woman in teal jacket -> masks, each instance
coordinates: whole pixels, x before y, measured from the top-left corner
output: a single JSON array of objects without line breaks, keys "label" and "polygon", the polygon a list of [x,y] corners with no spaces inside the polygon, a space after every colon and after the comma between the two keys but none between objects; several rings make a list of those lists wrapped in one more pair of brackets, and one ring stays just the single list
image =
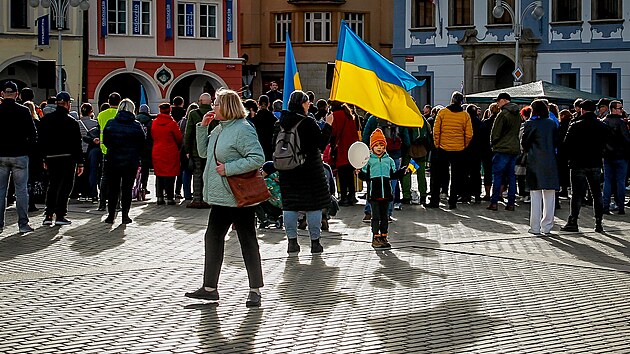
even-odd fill
[{"label": "woman in teal jacket", "polygon": [[[259,288],[263,286],[261,263],[255,225],[255,206],[237,208],[237,202],[229,186],[226,176],[238,175],[258,169],[265,162],[264,155],[255,130],[246,120],[247,113],[235,91],[229,90],[218,90],[214,104],[214,112],[209,112],[196,127],[197,148],[200,157],[208,159],[203,176],[204,184],[203,196],[205,201],[212,205],[205,235],[205,261],[203,286],[194,292],[186,293],[186,297],[215,301],[219,300],[217,285],[224,254],[224,238],[232,224],[237,233],[249,279],[249,293],[246,303],[247,307],[260,306],[261,298]],[[207,127],[214,118],[220,123],[208,136]]]}]

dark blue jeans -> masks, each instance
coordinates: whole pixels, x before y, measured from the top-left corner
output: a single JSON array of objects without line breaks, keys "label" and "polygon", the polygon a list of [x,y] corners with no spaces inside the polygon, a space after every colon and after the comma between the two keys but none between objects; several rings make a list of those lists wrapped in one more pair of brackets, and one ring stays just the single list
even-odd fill
[{"label": "dark blue jeans", "polygon": [[507,205],[515,205],[516,187],[515,165],[517,156],[516,154],[511,154],[496,152],[493,157],[492,162],[493,185],[492,189],[491,204],[497,204],[500,198],[502,182],[505,177],[508,182],[508,201]]},{"label": "dark blue jeans", "polygon": [[593,205],[595,217],[597,219],[601,219],[603,214],[602,194],[600,186],[601,170],[600,168],[572,168],[570,171],[571,186],[572,190],[571,203],[571,212],[570,217],[577,219],[579,214],[583,199],[584,199],[587,189],[590,189],[593,200]]},{"label": "dark blue jeans", "polygon": [[610,160],[604,159],[604,179],[603,202],[604,211],[609,209],[610,200],[613,188],[615,185],[615,192],[614,194],[615,202],[619,208],[619,212],[624,210],[625,196],[625,182],[627,170],[627,161],[622,159],[618,160]]}]

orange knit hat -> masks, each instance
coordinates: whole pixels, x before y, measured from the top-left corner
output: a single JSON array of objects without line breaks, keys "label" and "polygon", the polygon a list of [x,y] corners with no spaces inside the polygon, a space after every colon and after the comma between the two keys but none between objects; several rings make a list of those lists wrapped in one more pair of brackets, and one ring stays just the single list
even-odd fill
[{"label": "orange knit hat", "polygon": [[371,134],[370,139],[370,151],[377,143],[381,143],[386,146],[387,146],[386,138],[385,137],[381,129],[379,128],[378,128]]}]

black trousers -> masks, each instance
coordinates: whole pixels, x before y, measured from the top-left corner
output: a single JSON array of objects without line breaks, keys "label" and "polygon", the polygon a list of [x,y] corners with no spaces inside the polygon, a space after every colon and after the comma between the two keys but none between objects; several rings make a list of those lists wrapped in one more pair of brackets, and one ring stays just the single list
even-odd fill
[{"label": "black trousers", "polygon": [[167,200],[174,200],[174,196],[175,182],[176,177],[172,177],[156,176],[156,195],[158,198],[162,198],[166,197]]},{"label": "black trousers", "polygon": [[386,234],[388,233],[388,224],[389,222],[388,217],[389,201],[385,200],[371,200],[370,203],[372,210],[371,228],[373,235]]},{"label": "black trousers", "polygon": [[449,166],[450,168],[450,176],[451,180],[450,185],[449,197],[448,201],[449,205],[455,205],[459,196],[463,191],[464,177],[466,173],[466,163],[463,151],[446,151],[442,149],[438,149],[432,152],[437,154],[432,162],[431,171],[431,203],[439,203],[440,186],[449,179]]},{"label": "black trousers", "polygon": [[102,161],[101,168],[100,194],[99,205],[99,209],[104,209],[106,205],[107,198],[109,194],[108,191],[108,175],[105,167],[106,163],[106,154],[105,154]]},{"label": "black trousers", "polygon": [[464,188],[465,188],[462,192],[463,196],[470,198],[474,197],[479,198],[481,194],[481,184],[482,180],[481,173],[481,164],[482,162],[481,157],[478,152],[466,152],[465,161],[467,171],[464,182]]},{"label": "black trousers", "polygon": [[46,206],[45,215],[48,216],[55,214],[57,218],[65,217],[67,213],[67,206],[69,197],[73,187],[76,168],[76,163],[71,157],[55,157],[46,160],[49,182],[48,188],[46,194]]},{"label": "black trousers", "polygon": [[590,190],[593,200],[594,215],[596,219],[601,219],[603,214],[603,207],[601,187],[600,184],[601,172],[601,168],[587,168],[573,169],[573,167],[570,171],[571,187],[572,191],[571,202],[571,212],[570,217],[577,219],[578,218],[582,202],[586,194],[587,190]]},{"label": "black trousers", "polygon": [[354,170],[354,167],[349,164],[338,168],[338,172],[340,189],[340,201],[348,201],[353,202],[355,197]]},{"label": "black trousers", "polygon": [[105,169],[107,169],[108,181],[107,191],[108,189],[108,204],[107,206],[109,215],[114,216],[116,212],[116,208],[119,196],[120,196],[122,213],[124,217],[128,216],[131,204],[132,196],[132,190],[137,172],[137,167],[124,166],[122,167],[106,163]]},{"label": "black trousers", "polygon": [[208,287],[217,288],[218,281],[224,256],[225,237],[231,225],[234,225],[239,241],[249,280],[249,284],[250,288],[259,288],[263,286],[263,279],[259,249],[256,235],[255,222],[255,207],[249,207],[241,208],[213,205],[210,212],[207,229],[205,235],[204,287]]}]

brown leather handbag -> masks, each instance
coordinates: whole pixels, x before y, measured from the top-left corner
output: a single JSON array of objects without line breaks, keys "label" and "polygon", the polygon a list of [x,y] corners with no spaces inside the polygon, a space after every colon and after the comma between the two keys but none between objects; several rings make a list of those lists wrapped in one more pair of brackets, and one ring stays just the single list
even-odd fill
[{"label": "brown leather handbag", "polygon": [[[230,176],[225,176],[232,192],[236,200],[238,208],[253,206],[261,203],[272,197],[259,169],[244,173]],[[215,162],[218,166],[218,161],[216,155],[216,145],[218,140],[218,136],[214,146],[214,154]]]}]

